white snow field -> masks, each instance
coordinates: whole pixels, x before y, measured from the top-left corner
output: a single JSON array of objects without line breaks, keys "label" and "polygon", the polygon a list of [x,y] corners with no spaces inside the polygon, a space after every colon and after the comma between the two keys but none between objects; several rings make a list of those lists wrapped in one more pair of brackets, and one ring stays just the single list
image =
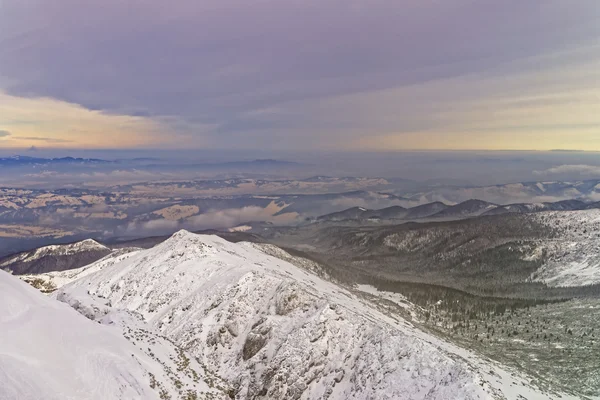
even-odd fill
[{"label": "white snow field", "polygon": [[[233,390],[237,399],[526,399],[570,398],[561,394],[544,392],[530,385],[527,378],[419,330],[403,319],[380,312],[367,300],[318,276],[302,267],[316,268],[309,262],[304,263],[271,247],[247,243],[231,243],[216,236],[199,235],[181,231],[152,249],[139,251],[112,263],[106,261],[92,273],[86,274],[60,288],[52,296],[71,305],[90,319],[101,320],[113,315],[127,315],[118,322],[125,326],[133,320],[129,314],[139,315],[138,324],[147,324],[146,330],[169,339],[197,358],[207,371],[224,379]],[[141,380],[144,373],[135,368],[127,371]],[[115,369],[114,374],[121,377],[121,370]]]},{"label": "white snow field", "polygon": [[532,280],[543,282],[550,286],[559,286],[568,287],[600,284],[600,209],[591,209],[591,210],[576,211],[547,212],[534,215],[537,220],[545,225],[550,229],[556,230],[559,234],[555,240],[546,240],[538,245],[531,257],[541,256],[544,251],[548,259],[541,268],[532,275]]},{"label": "white snow field", "polygon": [[[177,371],[177,361],[186,355],[167,340],[139,330],[135,325],[135,320],[127,314],[115,314],[102,321],[94,322],[85,318],[70,307],[46,296],[29,285],[3,271],[0,271],[0,399],[4,400],[137,399],[161,399],[161,390],[176,399],[180,392],[210,393],[223,398],[223,394],[210,388],[201,378],[191,379],[187,376],[195,364],[191,363],[185,370]],[[126,328],[137,344],[125,338],[117,319],[126,320],[130,328]],[[175,378],[179,380],[184,389],[180,390],[174,382]],[[204,375],[201,368],[197,366],[198,373]]]}]

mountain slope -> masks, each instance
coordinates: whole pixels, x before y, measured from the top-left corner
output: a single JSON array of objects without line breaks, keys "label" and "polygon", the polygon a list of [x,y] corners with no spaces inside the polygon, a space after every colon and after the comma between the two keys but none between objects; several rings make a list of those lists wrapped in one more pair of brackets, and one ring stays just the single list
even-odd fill
[{"label": "mountain slope", "polygon": [[392,206],[380,209],[368,209],[361,207],[354,207],[341,211],[323,215],[316,219],[321,222],[336,222],[350,220],[362,220],[374,218],[377,219],[402,219],[409,220],[429,217],[442,211],[450,207],[440,202],[435,202],[409,208],[399,206]]},{"label": "mountain slope", "polygon": [[353,207],[342,211],[336,212],[322,216],[317,219],[319,221],[339,221],[355,219],[361,219],[365,214],[368,210],[362,207]]},{"label": "mountain slope", "polygon": [[431,203],[425,204],[419,206],[413,207],[408,210],[408,212],[404,218],[408,220],[413,219],[425,218],[431,216],[440,212],[444,210],[449,207],[449,206],[441,202],[435,202]]},{"label": "mountain slope", "polygon": [[[86,319],[66,305],[49,298],[18,279],[0,270],[0,366],[0,398],[8,400],[43,399],[47,400],[80,399],[162,399],[167,395],[174,399],[187,394],[203,394],[224,397],[222,393],[212,389],[196,374],[196,379],[187,378],[194,366],[201,373],[201,367],[193,361],[179,371],[175,359],[186,357],[184,353],[169,341],[144,329],[141,320],[136,327],[135,318],[126,313],[106,315],[99,324]],[[119,327],[120,321],[126,321],[127,331],[131,336],[129,342]]]},{"label": "mountain slope", "polygon": [[38,274],[24,274],[19,276],[21,279],[45,293],[50,293],[58,288],[83,277],[94,273],[107,267],[130,257],[140,251],[140,248],[122,248],[115,250],[107,256],[86,266],[70,270],[58,271],[54,271]]},{"label": "mountain slope", "polygon": [[550,241],[539,241],[527,256],[532,259],[541,258],[544,254],[544,264],[531,275],[532,280],[542,282],[550,286],[561,287],[570,287],[600,284],[600,252],[598,248],[598,241],[600,237],[600,209],[590,209],[585,211],[551,212],[536,214],[532,217],[548,230],[554,232],[554,239]]},{"label": "mountain slope", "polygon": [[457,203],[474,198],[498,204],[526,203],[538,203],[572,199],[585,199],[590,200],[597,199],[600,192],[600,179],[579,181],[553,181],[525,182],[488,186],[474,187],[461,185],[433,187],[424,192],[416,193],[410,198],[423,202],[434,201],[441,201],[451,203]]},{"label": "mountain slope", "polygon": [[511,213],[527,213],[549,211],[567,211],[585,209],[587,206],[585,202],[578,200],[565,200],[552,203],[547,202],[543,203],[519,203],[499,206],[483,213],[482,215],[497,215]]},{"label": "mountain slope", "polygon": [[[548,396],[533,389],[523,380],[465,351],[418,330],[405,320],[380,312],[364,299],[290,263],[266,254],[275,252],[264,245],[247,243],[231,243],[215,236],[196,235],[182,230],[154,248],[142,251],[64,286],[54,296],[94,315],[117,309],[138,313],[153,327],[200,359],[210,371],[223,377],[234,386],[238,399],[358,399],[373,398],[384,399],[511,398],[521,394],[529,398],[544,398]],[[88,306],[102,302],[102,307]]]},{"label": "mountain slope", "polygon": [[70,244],[60,245],[52,245],[43,247],[30,251],[23,252],[8,256],[0,259],[0,268],[11,272],[18,275],[23,274],[36,274],[54,271],[62,271],[81,267],[97,260],[111,253],[109,248],[91,239],[88,239],[83,241]]},{"label": "mountain slope", "polygon": [[591,204],[589,204],[583,207],[583,209],[600,209],[600,202],[595,202]]},{"label": "mountain slope", "polygon": [[434,218],[460,218],[477,216],[490,210],[497,208],[497,205],[487,202],[481,200],[471,199],[453,206],[451,206],[432,216]]},{"label": "mountain slope", "polygon": [[81,164],[106,164],[111,162],[102,159],[84,158],[65,157],[59,158],[41,158],[24,156],[20,156],[16,156],[0,158],[0,166],[5,167],[33,166],[48,165]]},{"label": "mountain slope", "polygon": [[405,217],[409,210],[401,206],[392,206],[377,210],[373,210],[366,215],[370,218],[389,219],[401,219]]}]

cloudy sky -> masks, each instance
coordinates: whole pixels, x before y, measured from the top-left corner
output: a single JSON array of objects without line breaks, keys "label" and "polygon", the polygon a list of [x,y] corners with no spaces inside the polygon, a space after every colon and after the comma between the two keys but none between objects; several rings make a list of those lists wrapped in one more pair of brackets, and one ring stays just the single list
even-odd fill
[{"label": "cloudy sky", "polygon": [[595,0],[181,0],[173,2],[161,0],[0,0],[0,147],[91,148],[163,148],[304,150],[509,149],[565,149],[600,150],[600,3]]}]

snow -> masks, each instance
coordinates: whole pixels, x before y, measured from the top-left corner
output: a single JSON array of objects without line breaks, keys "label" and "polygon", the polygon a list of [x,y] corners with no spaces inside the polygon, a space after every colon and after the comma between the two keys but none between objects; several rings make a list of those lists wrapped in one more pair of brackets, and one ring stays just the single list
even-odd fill
[{"label": "snow", "polygon": [[49,284],[55,288],[59,288],[78,279],[98,271],[106,267],[127,259],[141,250],[140,248],[122,248],[114,251],[110,254],[99,260],[93,263],[83,267],[75,269],[63,271],[56,271],[40,274],[26,274],[18,276],[25,281],[30,281],[34,279],[38,279]]},{"label": "snow", "polygon": [[598,260],[592,257],[587,257],[580,261],[573,261],[565,263],[563,266],[553,268],[547,265],[543,273],[539,273],[540,279],[550,286],[561,286],[566,287],[591,285],[593,284],[600,283],[600,267],[598,263]]},{"label": "snow", "polygon": [[[182,230],[152,249],[140,251],[81,277],[61,288],[52,296],[67,302],[91,318],[105,318],[106,314],[136,313],[151,328],[196,356],[211,373],[222,377],[236,387],[236,398],[303,399],[325,398],[332,399],[436,399],[517,398],[522,395],[529,399],[545,399],[554,397],[530,386],[526,377],[517,377],[512,373],[467,351],[421,331],[397,316],[382,313],[365,298],[321,278],[309,271],[319,269],[311,262],[300,262],[273,246],[228,242],[216,236],[197,235]],[[363,291],[374,291],[362,286]]]},{"label": "snow", "polygon": [[544,209],[546,206],[545,204],[541,203],[531,203],[525,205],[526,208],[531,211],[540,210]]},{"label": "snow", "polygon": [[6,266],[18,262],[32,262],[47,256],[67,256],[79,253],[93,251],[110,251],[110,249],[91,239],[86,239],[86,240],[70,244],[62,245],[51,245],[39,248],[33,251],[22,253],[10,258],[0,265],[0,267]]},{"label": "snow", "polygon": [[[47,400],[82,399],[159,399],[159,392],[150,385],[152,375],[168,395],[175,396],[180,394],[166,369],[172,364],[176,368],[171,359],[183,353],[167,340],[129,328],[138,338],[138,347],[124,337],[121,329],[115,321],[119,314],[112,315],[99,323],[88,320],[68,306],[45,296],[34,288],[5,272],[0,271],[0,363],[0,399],[13,400],[43,399]],[[197,392],[207,392],[212,391],[204,381],[193,382],[182,373],[175,376],[188,388]],[[123,314],[127,324],[133,326],[133,318]]]},{"label": "snow", "polygon": [[[600,283],[600,209],[591,209],[593,210],[545,212],[533,216],[537,221],[543,224],[549,229],[556,232],[555,239],[541,241],[534,253],[539,257],[544,250],[547,256],[544,265],[531,275],[531,280],[545,283],[550,286],[558,286],[567,287],[591,285]],[[535,257],[532,253],[531,257]]]},{"label": "snow", "polygon": [[369,285],[363,284],[359,284],[361,285],[356,285],[356,289],[362,292],[370,294],[393,302],[399,306],[410,310],[414,307],[405,297],[400,294],[396,293],[383,291],[379,291],[376,287]]}]

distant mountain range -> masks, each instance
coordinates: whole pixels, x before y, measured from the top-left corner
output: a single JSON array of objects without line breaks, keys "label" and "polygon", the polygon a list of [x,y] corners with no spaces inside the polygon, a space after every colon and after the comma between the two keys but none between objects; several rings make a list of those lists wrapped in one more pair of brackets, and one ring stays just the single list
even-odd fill
[{"label": "distant mountain range", "polygon": [[300,165],[299,163],[295,162],[281,160],[269,159],[258,159],[250,161],[236,161],[234,162],[218,163],[214,165],[232,165],[232,166],[252,164],[253,165],[273,166],[282,165]]},{"label": "distant mountain range", "polygon": [[527,213],[543,211],[558,211],[581,210],[585,209],[598,208],[600,207],[600,203],[595,203],[589,204],[579,200],[566,200],[550,203],[520,203],[494,207],[485,213],[487,215],[495,215],[511,213]]},{"label": "distant mountain range", "polygon": [[[143,184],[139,183],[117,186],[120,191],[142,190],[169,195],[180,189],[185,189],[185,194],[189,195],[191,190],[200,195],[249,195],[254,194],[277,195],[326,194],[338,194],[355,191],[371,191],[395,196],[403,202],[389,205],[411,206],[436,202],[448,204],[457,204],[470,199],[476,199],[495,204],[539,203],[552,202],[574,199],[591,202],[600,200],[600,179],[564,182],[526,182],[487,186],[442,185],[425,182],[408,182],[404,180],[382,178],[348,177],[334,177],[322,175],[316,175],[300,179],[271,179],[255,177],[240,177],[234,178],[179,181],[163,181]],[[253,171],[257,173],[268,171],[277,172],[279,168],[299,166],[304,165],[276,160],[256,160],[226,163],[210,164],[193,164],[196,170],[201,168],[219,170]],[[364,206],[358,202],[347,206]]]},{"label": "distant mountain range", "polygon": [[[161,160],[157,158],[137,158],[129,160],[125,159],[115,161],[93,158],[68,157],[50,158],[33,157],[29,156],[16,155],[14,156],[0,158],[0,166],[11,166],[61,164],[70,164],[74,163],[81,164],[102,164],[132,162],[154,162]],[[218,163],[208,163],[192,164],[196,167],[209,168],[231,168],[254,167],[274,167],[295,166],[302,165],[295,162],[270,159],[255,159],[257,160],[224,162]]]},{"label": "distant mountain range", "polygon": [[381,209],[372,210],[361,207],[354,207],[338,212],[322,215],[316,219],[320,222],[334,222],[354,220],[405,220],[430,219],[458,219],[479,216],[497,215],[515,213],[530,213],[546,211],[573,211],[600,208],[600,202],[588,203],[578,200],[567,200],[555,202],[535,203],[520,203],[505,205],[499,205],[476,199],[471,199],[452,206],[439,202],[434,202],[410,208],[406,208],[399,206],[394,206]]},{"label": "distant mountain range", "polygon": [[568,181],[552,181],[524,182],[485,186],[477,186],[444,185],[427,189],[419,188],[412,193],[400,193],[404,196],[423,203],[427,202],[440,201],[446,203],[457,203],[472,199],[478,199],[498,204],[556,202],[561,200],[576,199],[591,201],[598,201],[600,197],[600,179],[592,179],[590,180]]},{"label": "distant mountain range", "polygon": [[256,159],[254,160],[228,161],[226,162],[202,163],[196,163],[176,165],[179,168],[189,168],[205,170],[225,170],[239,172],[248,172],[248,170],[256,172],[260,172],[264,170],[274,171],[273,168],[293,168],[303,166],[304,164],[290,161],[270,159]]},{"label": "distant mountain range", "polygon": [[16,155],[16,156],[0,158],[0,167],[22,166],[35,165],[52,165],[75,164],[106,164],[112,162],[106,160],[91,158],[78,158],[72,157],[50,158],[43,158],[24,156]]}]

